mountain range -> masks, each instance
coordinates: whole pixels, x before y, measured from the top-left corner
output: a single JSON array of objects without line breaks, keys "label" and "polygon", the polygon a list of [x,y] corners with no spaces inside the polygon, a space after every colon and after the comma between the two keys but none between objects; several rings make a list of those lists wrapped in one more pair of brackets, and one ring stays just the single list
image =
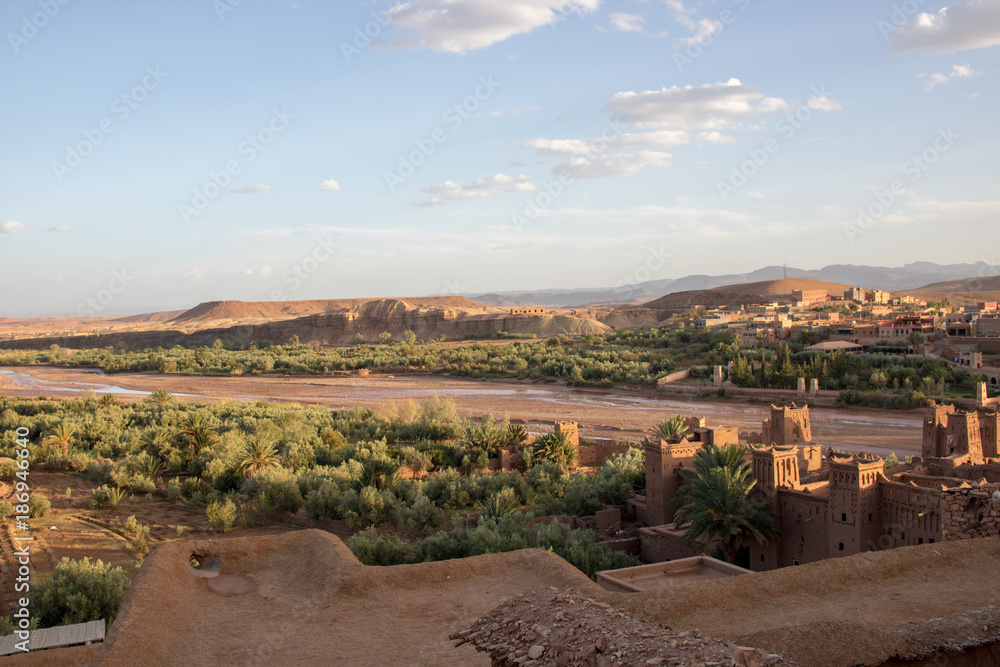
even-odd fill
[{"label": "mountain range", "polygon": [[791,279],[808,279],[890,291],[918,290],[930,284],[980,277],[995,276],[998,268],[984,262],[942,265],[931,262],[916,262],[899,267],[884,267],[842,264],[830,265],[817,270],[805,270],[792,267],[769,266],[747,273],[716,275],[690,275],[675,279],[664,279],[617,287],[543,290],[519,292],[497,292],[482,294],[468,294],[469,298],[480,303],[502,307],[528,306],[551,307],[581,306],[595,304],[632,304],[648,302],[676,292],[711,289],[716,287],[781,279],[786,276]]}]

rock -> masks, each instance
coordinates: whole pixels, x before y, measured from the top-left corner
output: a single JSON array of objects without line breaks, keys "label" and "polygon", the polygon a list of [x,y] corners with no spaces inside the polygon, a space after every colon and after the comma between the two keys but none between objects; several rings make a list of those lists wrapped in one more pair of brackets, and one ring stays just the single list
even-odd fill
[{"label": "rock", "polygon": [[743,647],[736,647],[733,659],[738,667],[763,667],[763,659],[759,651],[753,648]]},{"label": "rock", "polygon": [[536,660],[542,657],[544,653],[545,649],[542,645],[537,644],[532,646],[529,650],[527,654],[529,659]]}]

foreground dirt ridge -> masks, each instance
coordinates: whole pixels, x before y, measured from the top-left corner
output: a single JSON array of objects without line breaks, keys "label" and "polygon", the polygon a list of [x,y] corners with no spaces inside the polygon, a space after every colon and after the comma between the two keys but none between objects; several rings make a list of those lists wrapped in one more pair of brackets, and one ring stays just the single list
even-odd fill
[{"label": "foreground dirt ridge", "polygon": [[[508,601],[531,590],[572,592],[656,624],[778,654],[805,666],[834,667],[881,664],[892,657],[911,659],[940,651],[1000,641],[1000,619],[996,607],[1000,577],[1000,540],[982,539],[904,548],[646,593],[607,593],[563,560],[550,553],[530,550],[433,563],[380,568],[362,566],[338,538],[322,531],[309,530],[284,535],[165,543],[156,549],[141,569],[94,664],[132,667],[138,654],[164,665],[267,665],[279,655],[286,664],[319,664],[341,655],[346,664],[486,665],[491,660],[468,644],[455,648],[448,637]],[[199,578],[186,562],[192,555],[220,557],[223,577],[216,581]]]}]

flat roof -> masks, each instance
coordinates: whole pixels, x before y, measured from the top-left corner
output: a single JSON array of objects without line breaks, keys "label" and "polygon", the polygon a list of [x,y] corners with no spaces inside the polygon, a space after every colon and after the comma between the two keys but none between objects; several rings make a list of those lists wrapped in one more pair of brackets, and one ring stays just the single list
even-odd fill
[{"label": "flat roof", "polygon": [[732,577],[750,573],[752,571],[706,556],[697,556],[689,558],[600,572],[596,574],[596,582],[607,590],[633,592],[663,589],[679,585]]}]

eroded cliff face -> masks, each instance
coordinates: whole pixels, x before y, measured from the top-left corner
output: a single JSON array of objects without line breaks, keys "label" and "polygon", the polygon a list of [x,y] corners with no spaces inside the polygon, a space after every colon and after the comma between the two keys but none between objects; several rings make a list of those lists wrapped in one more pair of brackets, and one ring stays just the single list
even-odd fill
[{"label": "eroded cliff face", "polygon": [[[611,327],[588,315],[543,314],[539,315],[509,315],[497,309],[477,307],[417,306],[400,299],[384,299],[365,302],[328,312],[290,319],[269,322],[235,323],[207,319],[198,330],[166,329],[162,331],[120,332],[96,335],[51,337],[6,341],[0,341],[0,349],[44,349],[54,344],[61,347],[81,349],[112,346],[125,349],[142,349],[158,347],[211,345],[217,338],[229,343],[245,345],[253,341],[284,343],[296,335],[300,342],[327,345],[349,345],[358,333],[368,342],[375,342],[383,332],[389,332],[398,341],[408,331],[413,331],[419,340],[430,340],[444,336],[449,340],[487,336],[501,332],[547,337],[562,334],[575,335],[612,331]],[[167,324],[182,324],[179,319]]]}]

